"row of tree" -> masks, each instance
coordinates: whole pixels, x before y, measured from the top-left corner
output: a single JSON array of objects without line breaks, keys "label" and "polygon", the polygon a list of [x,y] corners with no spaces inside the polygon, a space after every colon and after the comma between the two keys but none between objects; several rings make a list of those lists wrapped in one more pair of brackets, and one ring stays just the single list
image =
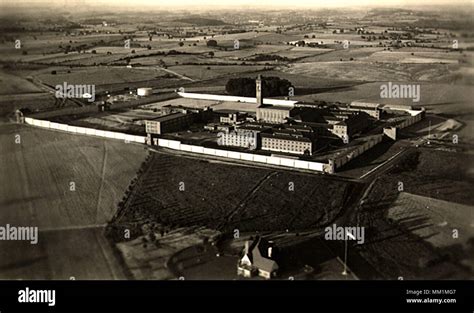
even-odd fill
[{"label": "row of tree", "polygon": [[[277,77],[262,77],[262,97],[289,96],[289,91],[292,84],[288,80]],[[229,80],[226,85],[226,89],[227,93],[234,96],[255,97],[256,95],[256,84],[255,79],[243,77],[241,78],[234,78]]]}]

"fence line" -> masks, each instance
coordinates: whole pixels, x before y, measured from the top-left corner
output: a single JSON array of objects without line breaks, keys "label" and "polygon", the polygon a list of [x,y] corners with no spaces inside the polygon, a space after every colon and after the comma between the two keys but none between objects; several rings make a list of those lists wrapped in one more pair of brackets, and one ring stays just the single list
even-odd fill
[{"label": "fence line", "polygon": [[[234,96],[222,95],[206,94],[196,93],[178,92],[178,95],[184,98],[198,99],[203,100],[224,101],[235,102],[252,103],[256,103],[256,97],[246,97]],[[263,98],[263,104],[266,104],[278,106],[289,106],[294,107],[298,101],[294,100],[285,100],[281,99]]]},{"label": "fence line", "polygon": [[[335,169],[340,167],[377,144],[382,140],[383,135],[373,137],[373,139],[358,147],[358,148],[342,154],[335,158],[330,159],[328,163],[314,162],[282,157],[269,156],[218,149],[208,148],[200,146],[183,144],[177,140],[171,140],[159,138],[153,138],[153,144],[166,148],[188,152],[210,155],[227,158],[266,164],[282,166],[291,168],[302,169],[319,172],[334,173]],[[128,142],[135,142],[145,144],[148,142],[148,138],[144,136],[138,136],[117,132],[100,130],[92,128],[81,127],[30,118],[26,117],[24,122],[27,124],[44,128],[63,131],[75,134],[89,135],[106,138],[122,140]]]},{"label": "fence line", "polygon": [[25,117],[25,123],[31,125],[54,130],[58,130],[75,134],[91,135],[94,136],[106,138],[123,140],[129,142],[135,142],[145,144],[146,142],[146,137],[127,134],[118,132],[99,130],[93,128],[89,128],[74,126],[42,120]]},{"label": "fence line", "polygon": [[159,138],[153,138],[153,144],[159,146],[176,150],[209,155],[234,159],[281,166],[304,169],[322,172],[328,171],[326,163],[306,161],[282,157],[268,156],[227,150],[207,148],[199,146],[183,144],[179,141]]}]

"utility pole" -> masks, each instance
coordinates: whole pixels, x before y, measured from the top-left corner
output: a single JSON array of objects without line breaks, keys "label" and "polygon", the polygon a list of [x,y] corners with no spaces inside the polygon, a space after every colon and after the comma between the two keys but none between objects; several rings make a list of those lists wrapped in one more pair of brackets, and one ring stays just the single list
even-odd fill
[{"label": "utility pole", "polygon": [[345,248],[344,265],[344,269],[342,273],[342,275],[346,276],[347,274],[347,248],[348,250],[347,236],[345,239]]},{"label": "utility pole", "polygon": [[347,276],[348,274],[347,269],[347,265],[348,247],[348,237],[352,239],[353,240],[357,239],[356,238],[354,235],[349,232],[350,231],[345,230],[346,235],[345,238],[345,248],[344,265],[344,269],[342,273],[342,275]]},{"label": "utility pole", "polygon": [[431,134],[431,120],[429,120],[429,131],[428,140],[427,144],[429,145],[430,144]]}]

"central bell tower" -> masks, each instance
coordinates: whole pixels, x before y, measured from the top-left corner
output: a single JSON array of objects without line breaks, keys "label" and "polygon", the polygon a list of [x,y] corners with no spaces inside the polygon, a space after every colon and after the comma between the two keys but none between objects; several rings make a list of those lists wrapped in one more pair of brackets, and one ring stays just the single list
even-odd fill
[{"label": "central bell tower", "polygon": [[256,80],[256,99],[257,107],[261,106],[263,104],[262,89],[262,80],[261,75],[258,75],[257,79]]}]

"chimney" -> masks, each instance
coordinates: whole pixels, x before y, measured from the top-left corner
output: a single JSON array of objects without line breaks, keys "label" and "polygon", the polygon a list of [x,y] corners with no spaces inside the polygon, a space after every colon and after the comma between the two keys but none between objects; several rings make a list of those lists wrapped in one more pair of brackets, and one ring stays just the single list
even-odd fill
[{"label": "chimney", "polygon": [[268,245],[269,244],[267,252],[268,252],[268,258],[272,258],[273,246],[273,241],[268,241]]},{"label": "chimney", "polygon": [[257,106],[261,106],[263,104],[262,91],[262,84],[261,75],[258,75],[258,76],[256,80],[256,100]]}]

